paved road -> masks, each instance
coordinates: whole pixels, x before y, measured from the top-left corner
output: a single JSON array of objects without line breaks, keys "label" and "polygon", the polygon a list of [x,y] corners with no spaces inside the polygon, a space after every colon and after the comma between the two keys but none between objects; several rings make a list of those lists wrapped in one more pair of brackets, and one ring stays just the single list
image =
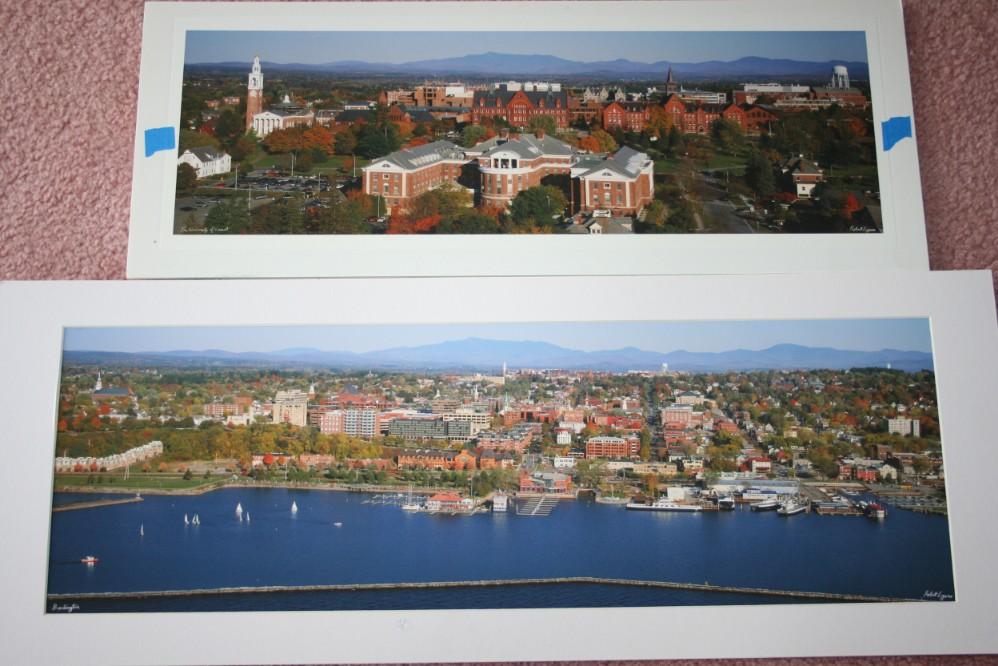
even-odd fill
[{"label": "paved road", "polygon": [[722,233],[756,233],[756,229],[747,221],[737,215],[735,206],[725,199],[726,191],[707,181],[701,174],[696,174],[693,183],[693,190],[700,199],[703,205],[703,216],[708,229]]}]

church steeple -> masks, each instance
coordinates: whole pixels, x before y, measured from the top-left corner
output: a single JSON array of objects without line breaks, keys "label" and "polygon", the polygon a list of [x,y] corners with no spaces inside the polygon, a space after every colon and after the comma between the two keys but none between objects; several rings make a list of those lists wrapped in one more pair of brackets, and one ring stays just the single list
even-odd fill
[{"label": "church steeple", "polygon": [[246,117],[246,132],[253,128],[253,117],[262,112],[263,90],[263,75],[261,70],[260,59],[258,55],[254,57],[251,73],[248,75],[247,94]]},{"label": "church steeple", "polygon": [[674,77],[673,71],[671,65],[668,70],[666,82],[666,92],[669,94],[676,92],[678,89],[678,85]]},{"label": "church steeple", "polygon": [[99,369],[98,372],[97,379],[94,386],[94,392],[96,392],[102,390],[102,386],[101,373]]}]

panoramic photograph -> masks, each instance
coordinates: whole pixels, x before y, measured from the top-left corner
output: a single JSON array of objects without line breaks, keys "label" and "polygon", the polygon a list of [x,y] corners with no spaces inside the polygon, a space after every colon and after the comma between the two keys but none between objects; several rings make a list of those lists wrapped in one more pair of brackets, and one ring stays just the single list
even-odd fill
[{"label": "panoramic photograph", "polygon": [[879,233],[883,231],[866,36],[862,31],[540,32],[187,31],[185,46],[173,228],[175,234],[738,234]]},{"label": "panoramic photograph", "polygon": [[925,319],[828,320],[83,328],[66,328],[53,451],[53,483],[46,613],[617,607],[932,602],[955,600],[942,446],[929,321]]}]

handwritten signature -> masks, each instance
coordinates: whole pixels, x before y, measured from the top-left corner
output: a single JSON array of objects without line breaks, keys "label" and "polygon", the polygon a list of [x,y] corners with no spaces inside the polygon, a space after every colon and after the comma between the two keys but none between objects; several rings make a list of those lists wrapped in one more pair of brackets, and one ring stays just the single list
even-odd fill
[{"label": "handwritten signature", "polygon": [[923,594],[923,599],[928,600],[948,601],[954,599],[954,596],[955,595],[934,590],[926,590]]},{"label": "handwritten signature", "polygon": [[51,608],[51,612],[62,612],[71,613],[75,611],[81,609],[79,605],[75,603],[71,604],[57,604],[53,603]]}]

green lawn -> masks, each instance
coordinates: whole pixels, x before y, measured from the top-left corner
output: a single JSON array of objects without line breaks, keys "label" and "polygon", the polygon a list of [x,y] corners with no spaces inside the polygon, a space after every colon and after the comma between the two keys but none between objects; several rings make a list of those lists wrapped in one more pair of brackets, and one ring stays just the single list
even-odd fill
[{"label": "green lawn", "polygon": [[[157,474],[131,473],[128,479],[124,479],[122,471],[100,473],[56,474],[55,479],[55,487],[70,486],[83,486],[94,488],[164,489],[191,489],[211,485],[221,480],[217,475],[206,480],[198,474],[189,480],[183,479],[182,475],[168,474]],[[103,477],[103,483],[97,483],[98,477]],[[93,483],[88,483],[89,477],[93,477]]]}]

